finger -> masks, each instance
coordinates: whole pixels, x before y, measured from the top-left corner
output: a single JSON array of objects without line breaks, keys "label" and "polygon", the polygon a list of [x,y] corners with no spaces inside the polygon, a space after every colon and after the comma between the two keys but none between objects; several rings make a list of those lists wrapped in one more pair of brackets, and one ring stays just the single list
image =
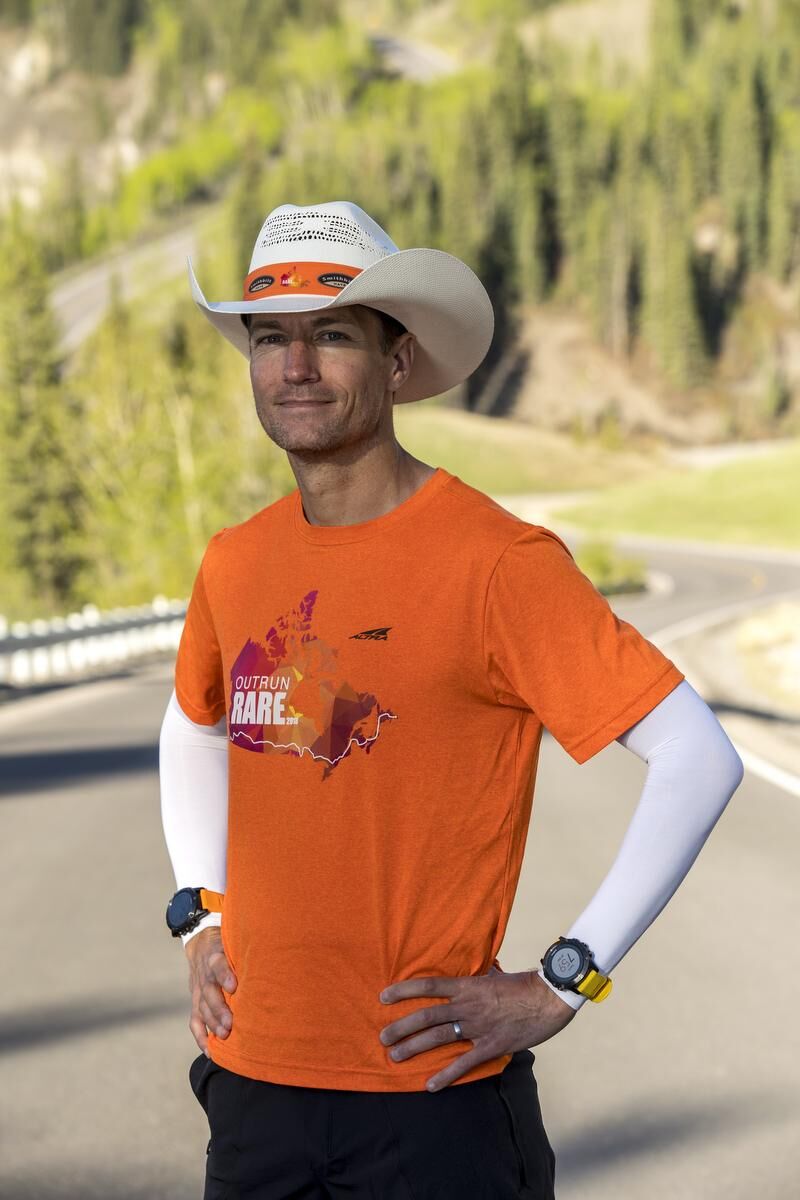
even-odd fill
[{"label": "finger", "polygon": [[208,1054],[208,1041],[206,1028],[206,1024],[197,1016],[193,1013],[189,1021],[189,1026],[197,1044],[203,1053]]},{"label": "finger", "polygon": [[198,996],[198,1008],[201,1016],[209,1027],[219,1036],[227,1036],[232,1026],[233,1021],[231,1012],[221,999],[221,994],[215,985],[208,985]]},{"label": "finger", "polygon": [[380,993],[379,999],[384,1003],[394,1003],[399,1000],[411,997],[428,995],[433,996],[448,996],[454,994],[461,984],[462,980],[457,977],[423,977],[396,982],[389,985]]},{"label": "finger", "polygon": [[224,953],[219,953],[210,957],[208,965],[213,975],[219,986],[229,993],[233,992],[238,984],[234,973]]},{"label": "finger", "polygon": [[485,1046],[477,1044],[470,1050],[465,1052],[426,1082],[426,1091],[439,1091],[465,1075],[468,1071],[496,1056],[494,1053],[487,1053]]},{"label": "finger", "polygon": [[[436,1026],[414,1037],[408,1038],[394,1046],[389,1052],[389,1056],[395,1061],[402,1061],[417,1054],[441,1045],[449,1044],[461,1039],[456,1039],[451,1024]],[[464,1040],[470,1040],[465,1036]]]},{"label": "finger", "polygon": [[212,971],[199,979],[200,990],[205,1000],[218,1019],[222,1019],[226,1014],[230,1014],[230,1010],[226,1001],[226,997],[222,985]]},{"label": "finger", "polygon": [[420,1009],[386,1026],[381,1030],[379,1035],[381,1042],[385,1045],[390,1045],[404,1037],[415,1033],[422,1029],[459,1019],[452,1003],[447,1003]]}]

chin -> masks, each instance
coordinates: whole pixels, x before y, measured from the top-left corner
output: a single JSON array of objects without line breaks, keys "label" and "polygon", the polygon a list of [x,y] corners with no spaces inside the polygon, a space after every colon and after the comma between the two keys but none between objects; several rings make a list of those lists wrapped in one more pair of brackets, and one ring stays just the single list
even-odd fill
[{"label": "chin", "polygon": [[334,431],[313,430],[300,435],[297,431],[277,430],[272,430],[267,432],[273,442],[280,448],[285,451],[294,453],[336,450],[345,444],[345,439]]}]

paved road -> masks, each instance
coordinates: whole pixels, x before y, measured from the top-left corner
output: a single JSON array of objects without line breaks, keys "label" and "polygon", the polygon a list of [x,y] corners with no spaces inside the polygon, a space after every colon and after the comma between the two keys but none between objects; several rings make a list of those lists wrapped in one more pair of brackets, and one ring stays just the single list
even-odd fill
[{"label": "paved road", "polygon": [[[171,667],[163,666],[29,701],[0,713],[6,980],[0,1002],[4,1083],[0,1105],[0,1196],[6,1200],[200,1200],[208,1125],[188,1086],[187,1069],[197,1051],[188,1027],[186,968],[180,947],[169,939],[162,919],[173,881],[161,830],[157,774],[157,732],[171,686]],[[606,1005],[586,1007],[562,1034],[533,1051],[547,1129],[558,1156],[558,1200],[582,1200],[590,1187],[594,1200],[751,1200],[784,1200],[795,1193],[799,1172],[800,1034],[795,1012],[798,973],[792,939],[800,916],[795,877],[800,814],[796,798],[747,775],[680,892],[616,971],[614,995]],[[544,947],[581,911],[610,866],[639,793],[645,765],[615,744],[579,769],[549,736],[543,748],[527,855],[500,961],[507,971],[534,967]],[[750,565],[732,559],[653,551],[650,565],[675,577],[673,594],[615,602],[615,609],[646,633],[722,602],[798,586],[798,568],[783,563]],[[568,876],[553,860],[554,849],[568,845],[576,870]]]},{"label": "paved road", "polygon": [[437,47],[384,33],[371,34],[371,40],[388,69],[406,78],[424,83],[428,83],[442,76],[454,73],[458,68],[458,63],[450,54]]},{"label": "paved road", "polygon": [[198,224],[208,215],[204,213],[186,225],[131,248],[126,248],[86,266],[66,273],[58,279],[52,291],[51,302],[62,331],[61,348],[69,354],[96,328],[108,309],[114,278],[118,281],[121,298],[128,300],[152,290],[160,284],[186,271],[186,257],[196,255],[198,240]]}]

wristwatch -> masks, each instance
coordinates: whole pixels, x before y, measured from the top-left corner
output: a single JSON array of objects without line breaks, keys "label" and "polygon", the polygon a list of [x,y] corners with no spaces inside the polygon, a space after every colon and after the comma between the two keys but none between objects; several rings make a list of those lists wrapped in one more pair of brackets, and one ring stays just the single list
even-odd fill
[{"label": "wristwatch", "polygon": [[573,990],[585,996],[593,1002],[601,1002],[610,994],[613,984],[609,976],[604,975],[598,970],[591,951],[587,944],[579,940],[561,936],[550,946],[541,960],[544,976],[552,985],[561,990]]},{"label": "wristwatch", "polygon": [[174,938],[193,930],[201,919],[210,912],[222,912],[223,894],[198,887],[186,887],[177,891],[169,902],[166,912],[166,922]]}]

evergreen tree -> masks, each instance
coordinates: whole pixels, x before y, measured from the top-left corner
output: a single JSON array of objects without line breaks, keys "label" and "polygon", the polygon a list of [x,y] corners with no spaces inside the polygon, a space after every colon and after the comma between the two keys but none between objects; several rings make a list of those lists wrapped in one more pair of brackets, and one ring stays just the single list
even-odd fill
[{"label": "evergreen tree", "polygon": [[751,62],[742,65],[721,109],[720,118],[719,173],[720,192],[731,226],[739,236],[745,261],[752,270],[760,261],[762,244],[763,169],[765,155],[756,95],[756,81],[757,63]]},{"label": "evergreen tree", "polygon": [[687,388],[700,381],[704,369],[703,338],[697,312],[693,277],[690,233],[680,201],[680,193],[688,190],[688,165],[680,172],[677,198],[669,195],[651,179],[647,206],[643,307],[643,327],[645,338],[655,354],[656,361],[669,383],[678,388]]},{"label": "evergreen tree", "polygon": [[552,229],[554,239],[553,256],[562,277],[566,273],[579,250],[581,242],[582,211],[585,204],[585,190],[581,156],[585,127],[585,113],[579,98],[566,89],[560,81],[554,84],[550,93],[547,117],[547,134],[548,154],[552,175],[553,220]]},{"label": "evergreen tree", "polygon": [[84,417],[77,393],[64,378],[58,349],[59,333],[48,301],[48,278],[39,244],[26,232],[16,212],[3,239],[0,257],[0,439],[4,447],[0,494],[4,547],[0,555],[16,578],[15,595],[26,598],[30,615],[46,615],[60,611],[84,598],[77,581],[85,564],[80,549],[82,484],[75,448]]},{"label": "evergreen tree", "polygon": [[243,281],[247,274],[254,243],[266,213],[263,200],[265,165],[265,154],[263,148],[252,138],[246,145],[241,168],[231,197],[230,208],[230,221],[233,239],[235,263]]},{"label": "evergreen tree", "polygon": [[124,71],[130,61],[137,29],[141,26],[146,13],[146,0],[61,0],[54,7],[61,17],[60,32],[68,51],[70,63],[91,73],[116,75]]},{"label": "evergreen tree", "polygon": [[496,118],[495,127],[499,127],[505,140],[509,141],[516,155],[525,150],[531,131],[531,106],[529,97],[532,73],[530,60],[513,26],[508,25],[502,30],[495,55],[494,73],[496,81],[491,109]]},{"label": "evergreen tree", "polygon": [[651,12],[650,37],[650,56],[653,75],[658,83],[671,85],[679,81],[683,73],[686,54],[690,43],[691,29],[689,21],[687,0],[653,0]]},{"label": "evergreen tree", "polygon": [[514,176],[511,197],[513,244],[513,261],[516,277],[516,290],[522,301],[529,303],[537,303],[543,299],[546,287],[546,266],[543,244],[543,232],[541,218],[541,185],[538,171],[527,162],[519,164]]},{"label": "evergreen tree", "polygon": [[0,0],[0,23],[10,25],[25,25],[31,21],[33,14],[33,0]]},{"label": "evergreen tree", "polygon": [[800,118],[793,112],[785,112],[782,116],[777,128],[776,143],[772,157],[769,183],[768,220],[769,267],[774,276],[781,282],[787,281],[800,267]]}]

